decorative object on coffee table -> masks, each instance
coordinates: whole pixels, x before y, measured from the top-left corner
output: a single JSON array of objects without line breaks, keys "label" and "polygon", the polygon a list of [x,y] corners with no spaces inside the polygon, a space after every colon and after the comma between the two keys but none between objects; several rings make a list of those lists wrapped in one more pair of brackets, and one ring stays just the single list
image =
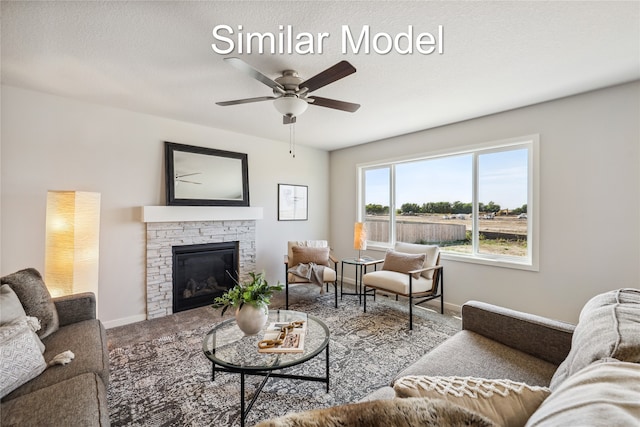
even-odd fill
[{"label": "decorative object on coffee table", "polygon": [[267,305],[262,304],[257,307],[249,304],[245,304],[238,308],[237,307],[235,316],[238,327],[242,331],[247,335],[254,335],[258,333],[266,323],[267,321],[269,311]]},{"label": "decorative object on coffee table", "polygon": [[229,307],[236,307],[236,321],[239,328],[247,335],[254,335],[258,333],[266,323],[268,314],[268,306],[274,291],[279,291],[283,289],[282,284],[273,285],[269,285],[262,272],[258,274],[251,272],[250,274],[251,280],[244,283],[236,282],[236,285],[220,297],[216,297],[213,306],[216,308],[222,308],[223,315]]},{"label": "decorative object on coffee table", "polygon": [[263,339],[258,342],[258,352],[263,353],[304,353],[304,343],[307,321],[302,319],[290,322],[280,322],[272,323],[266,328]]}]

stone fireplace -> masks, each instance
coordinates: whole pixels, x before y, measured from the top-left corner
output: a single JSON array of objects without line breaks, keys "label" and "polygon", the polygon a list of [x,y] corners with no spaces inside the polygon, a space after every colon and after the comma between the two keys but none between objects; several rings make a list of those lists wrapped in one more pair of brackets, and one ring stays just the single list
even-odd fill
[{"label": "stone fireplace", "polygon": [[[147,295],[146,308],[147,319],[166,316],[174,312],[174,274],[173,270],[174,256],[174,248],[194,245],[198,246],[219,243],[237,244],[237,262],[239,281],[246,280],[249,272],[255,271],[256,255],[256,220],[262,218],[262,208],[219,207],[147,206],[142,208],[142,219],[146,224],[146,291]],[[212,304],[214,296],[211,296],[210,300]]]}]

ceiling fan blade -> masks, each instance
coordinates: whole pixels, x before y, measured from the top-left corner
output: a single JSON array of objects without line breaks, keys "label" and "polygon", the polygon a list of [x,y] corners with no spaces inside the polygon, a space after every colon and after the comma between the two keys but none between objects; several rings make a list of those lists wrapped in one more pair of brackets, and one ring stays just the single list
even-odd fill
[{"label": "ceiling fan blade", "polygon": [[348,62],[344,60],[314,76],[299,85],[300,88],[307,88],[309,93],[311,92],[336,81],[349,75],[356,72],[356,69]]},{"label": "ceiling fan blade", "polygon": [[332,99],[313,96],[310,96],[306,98],[314,101],[309,104],[329,108],[350,112],[355,112],[360,108],[360,104],[358,104],[342,101]]},{"label": "ceiling fan blade", "polygon": [[296,118],[295,116],[287,115],[283,115],[283,123],[284,125],[296,123]]},{"label": "ceiling fan blade", "polygon": [[239,58],[235,57],[231,57],[229,58],[223,58],[226,62],[257,80],[270,87],[271,89],[276,90],[283,92],[284,88],[281,84],[271,79],[252,67],[248,64]]},{"label": "ceiling fan blade", "polygon": [[220,102],[216,102],[216,104],[222,106],[226,106],[242,104],[271,100],[276,99],[276,97],[270,96],[266,96],[262,97],[248,98],[244,99],[227,101]]}]

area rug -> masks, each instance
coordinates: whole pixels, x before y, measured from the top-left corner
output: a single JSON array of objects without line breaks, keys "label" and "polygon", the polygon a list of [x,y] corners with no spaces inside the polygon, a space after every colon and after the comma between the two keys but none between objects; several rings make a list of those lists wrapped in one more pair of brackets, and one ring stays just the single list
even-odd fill
[{"label": "area rug", "polygon": [[[408,331],[408,306],[380,296],[377,301],[368,305],[368,312],[364,314],[356,296],[345,297],[336,309],[333,305],[333,296],[328,293],[294,300],[296,304],[290,308],[310,313],[324,320],[331,332],[330,343],[330,390],[328,394],[323,383],[274,378],[270,378],[245,421],[248,427],[260,421],[287,413],[331,406],[356,401],[378,388],[385,385],[401,370],[460,329],[460,320],[454,317],[419,309],[414,310],[414,331]],[[240,379],[238,374],[216,373],[215,381],[211,381],[211,364],[202,351],[203,336],[221,319],[215,311],[203,311],[202,325],[175,332],[147,341],[110,349],[111,378],[108,393],[111,422],[113,426],[240,426]],[[325,356],[321,353],[313,360],[287,370],[288,373],[318,376],[324,375]],[[249,399],[262,378],[248,376],[245,396]]]}]

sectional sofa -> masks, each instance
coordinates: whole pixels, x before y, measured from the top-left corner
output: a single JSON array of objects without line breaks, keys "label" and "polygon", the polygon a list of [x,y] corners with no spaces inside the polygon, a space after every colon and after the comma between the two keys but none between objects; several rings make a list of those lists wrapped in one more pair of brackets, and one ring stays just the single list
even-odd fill
[{"label": "sectional sofa", "polygon": [[[51,299],[39,273],[33,269],[26,269],[1,278],[2,284],[2,320],[11,312],[11,300],[17,295],[24,308],[23,315],[37,317],[42,323],[38,338],[20,340],[20,334],[10,333],[13,322],[3,323],[0,327],[4,332],[1,348],[2,358],[3,387],[7,381],[13,381],[13,386],[2,390],[8,390],[28,378],[28,380],[2,397],[0,409],[2,426],[110,426],[106,392],[109,379],[109,363],[105,328],[96,317],[96,300],[92,292]],[[65,365],[49,363],[58,355],[70,350],[75,357]],[[44,354],[32,345],[39,341],[44,345]]]},{"label": "sectional sofa", "polygon": [[425,426],[454,425],[519,426],[640,426],[640,289],[619,289],[593,297],[583,308],[577,326],[477,301],[470,301],[462,306],[462,330],[398,374],[389,385],[376,390],[357,403],[330,408],[291,414],[261,423],[259,427],[310,426],[368,426],[412,423]]}]

